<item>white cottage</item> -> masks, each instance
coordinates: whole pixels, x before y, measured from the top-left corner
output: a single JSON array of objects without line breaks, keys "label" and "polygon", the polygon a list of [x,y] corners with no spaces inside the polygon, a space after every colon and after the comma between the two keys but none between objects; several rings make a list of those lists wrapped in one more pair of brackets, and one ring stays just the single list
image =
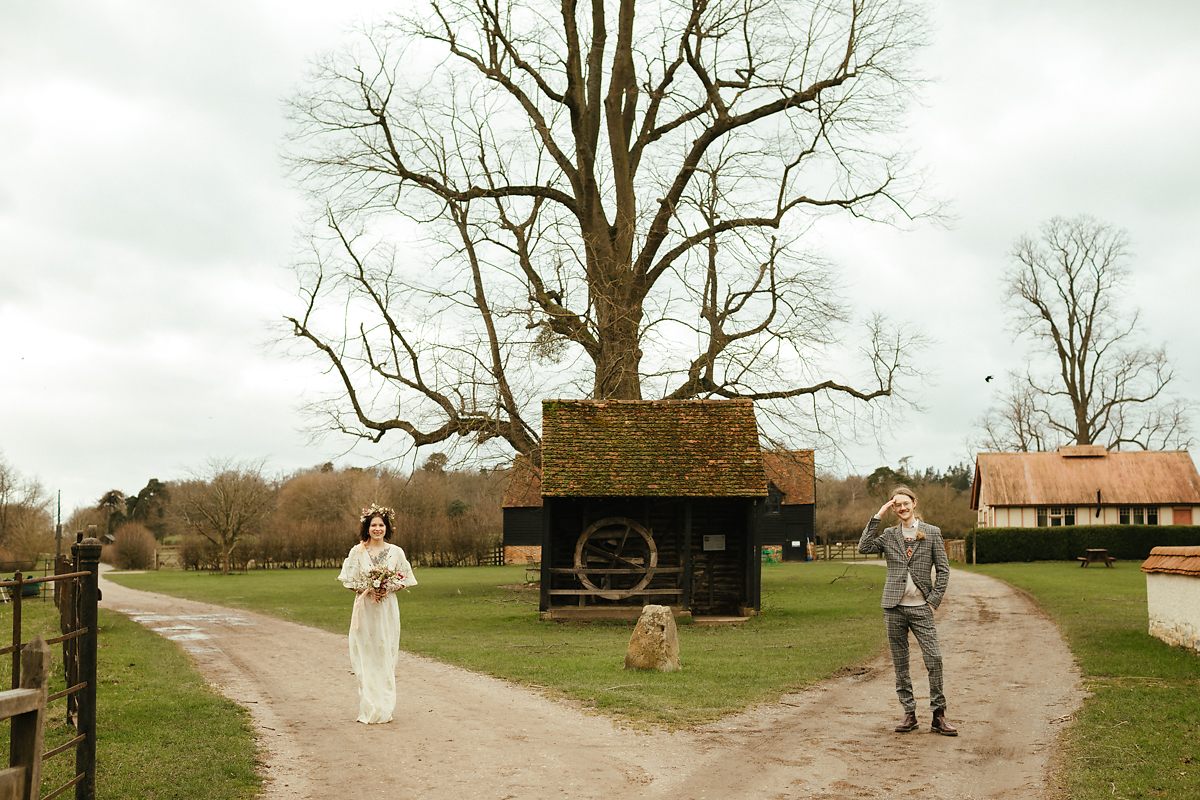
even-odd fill
[{"label": "white cottage", "polygon": [[1053,452],[978,453],[970,503],[977,512],[978,527],[1051,527],[1067,525],[1200,525],[1200,475],[1188,451],[1127,451],[1109,452],[1097,445],[1063,447]]},{"label": "white cottage", "polygon": [[1149,633],[1171,645],[1182,646],[1200,651],[1200,546],[1183,547],[1155,547],[1141,568],[1146,574]]}]

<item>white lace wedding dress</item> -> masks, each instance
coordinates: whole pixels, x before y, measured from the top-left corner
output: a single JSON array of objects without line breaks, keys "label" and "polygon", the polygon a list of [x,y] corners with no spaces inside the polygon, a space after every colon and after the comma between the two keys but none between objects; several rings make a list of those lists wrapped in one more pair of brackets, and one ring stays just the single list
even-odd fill
[{"label": "white lace wedding dress", "polygon": [[[349,652],[352,669],[357,678],[359,693],[359,714],[356,721],[369,724],[391,722],[396,702],[395,670],[399,648],[400,624],[398,605],[394,592],[379,602],[374,601],[370,592],[363,592],[355,596],[349,632]],[[352,547],[337,578],[346,588],[354,588],[372,567],[372,557],[361,543]],[[376,561],[405,576],[406,586],[418,584],[402,548],[385,542],[385,548]]]}]

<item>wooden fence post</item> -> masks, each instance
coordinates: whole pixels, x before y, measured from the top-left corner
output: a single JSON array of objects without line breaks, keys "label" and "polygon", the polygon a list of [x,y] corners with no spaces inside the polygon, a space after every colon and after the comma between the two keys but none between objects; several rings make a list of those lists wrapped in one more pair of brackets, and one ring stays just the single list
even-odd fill
[{"label": "wooden fence post", "polygon": [[77,623],[88,631],[78,639],[77,649],[78,661],[78,680],[87,684],[79,693],[76,710],[77,731],[86,737],[76,750],[76,773],[84,776],[76,786],[76,800],[95,800],[95,762],[96,750],[97,694],[98,614],[97,605],[99,597],[98,580],[99,560],[102,546],[99,540],[89,537],[72,546],[76,571],[86,571],[91,573],[81,578],[77,596],[78,608]]},{"label": "wooden fence post", "polygon": [[20,686],[0,694],[0,719],[11,719],[11,731],[9,769],[0,770],[0,792],[7,796],[21,798],[40,798],[40,778],[50,653],[44,640],[39,636],[21,649],[22,676]]}]

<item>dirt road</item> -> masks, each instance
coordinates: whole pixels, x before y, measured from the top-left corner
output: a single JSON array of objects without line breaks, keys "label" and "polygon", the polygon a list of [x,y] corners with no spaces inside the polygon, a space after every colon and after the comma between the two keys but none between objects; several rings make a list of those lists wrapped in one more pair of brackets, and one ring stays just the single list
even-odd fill
[{"label": "dirt road", "polygon": [[104,607],[121,612],[181,644],[214,687],[251,711],[266,757],[265,799],[324,798],[349,793],[363,798],[406,795],[453,800],[500,800],[538,796],[606,800],[616,797],[682,800],[749,798],[932,798],[958,800],[1041,798],[1047,762],[1062,722],[1082,701],[1078,672],[1056,629],[1027,599],[988,577],[954,571],[949,595],[938,614],[951,718],[962,730],[958,738],[946,738],[928,733],[928,686],[916,646],[911,661],[923,730],[902,736],[889,732],[899,717],[890,665],[884,654],[861,672],[704,727],[675,732],[639,732],[524,688],[402,652],[398,670],[399,705],[395,724],[369,727],[355,723],[356,697],[344,637],[261,615],[131,590],[103,580]]}]

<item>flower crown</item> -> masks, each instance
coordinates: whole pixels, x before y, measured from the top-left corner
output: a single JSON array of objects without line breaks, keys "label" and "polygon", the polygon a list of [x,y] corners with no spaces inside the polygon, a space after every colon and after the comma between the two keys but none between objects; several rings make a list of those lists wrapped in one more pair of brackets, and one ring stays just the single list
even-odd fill
[{"label": "flower crown", "polygon": [[382,506],[372,503],[371,505],[362,509],[360,517],[360,522],[364,522],[376,516],[381,516],[391,524],[394,524],[395,518],[395,511],[391,508],[386,506]]}]

